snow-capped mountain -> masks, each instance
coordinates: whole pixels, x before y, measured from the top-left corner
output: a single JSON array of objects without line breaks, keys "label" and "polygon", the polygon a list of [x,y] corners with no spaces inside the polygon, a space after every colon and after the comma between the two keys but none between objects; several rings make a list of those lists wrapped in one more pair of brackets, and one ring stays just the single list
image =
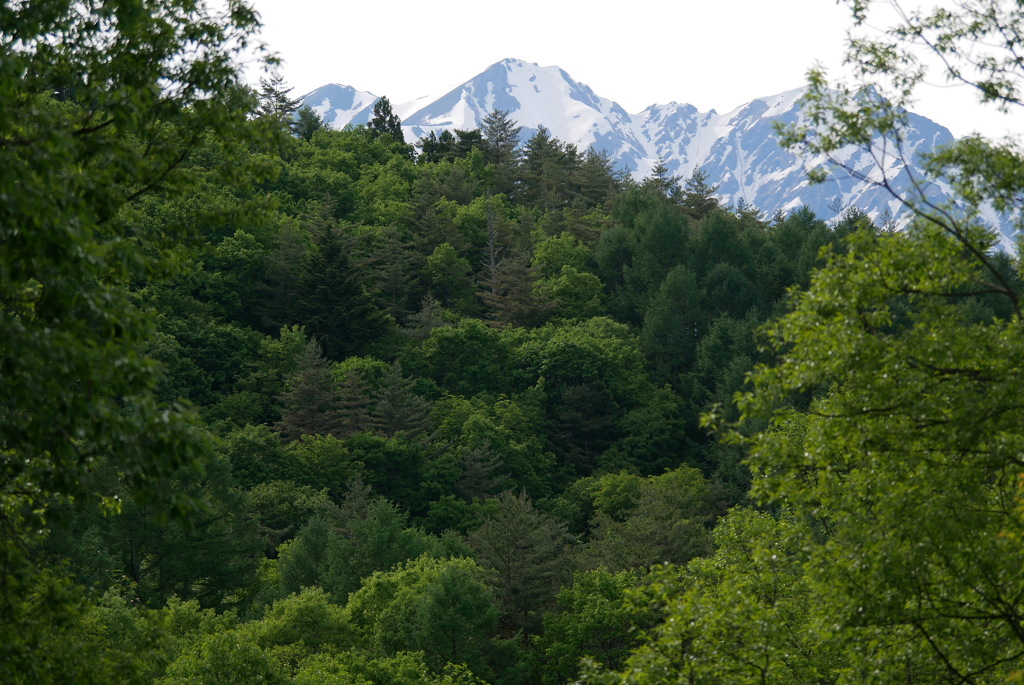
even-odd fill
[{"label": "snow-capped mountain", "polygon": [[351,87],[338,84],[329,84],[319,88],[302,98],[302,105],[308,105],[318,112],[326,124],[331,127],[339,130],[348,125],[355,125],[366,124],[371,120],[373,107],[380,97],[365,91],[359,91]]},{"label": "snow-capped mountain", "polygon": [[[883,189],[837,170],[825,184],[809,184],[806,172],[824,160],[807,160],[779,146],[773,123],[798,121],[801,89],[757,99],[728,113],[702,112],[687,104],[652,105],[640,113],[630,114],[614,101],[601,97],[556,66],[545,67],[515,59],[505,59],[439,97],[426,97],[407,103],[392,103],[393,110],[402,120],[407,142],[447,129],[474,129],[480,127],[484,117],[496,110],[504,110],[521,126],[524,143],[543,125],[555,137],[584,150],[591,147],[609,154],[617,166],[639,179],[646,177],[660,160],[672,174],[686,178],[699,166],[726,205],[747,204],[769,215],[778,210],[787,212],[805,204],[821,218],[832,219],[841,208],[856,206],[876,218],[899,218],[904,211],[899,202]],[[911,114],[904,151],[912,161],[909,168],[897,157],[877,159],[863,149],[843,149],[840,161],[864,176],[894,179],[897,190],[910,184],[919,155],[955,140],[947,129],[926,118]],[[333,83],[310,93],[302,98],[334,128],[367,123],[378,96]],[[933,184],[926,190],[934,199],[943,197],[945,188]],[[1009,248],[1012,243],[1008,235],[1003,241]]]}]

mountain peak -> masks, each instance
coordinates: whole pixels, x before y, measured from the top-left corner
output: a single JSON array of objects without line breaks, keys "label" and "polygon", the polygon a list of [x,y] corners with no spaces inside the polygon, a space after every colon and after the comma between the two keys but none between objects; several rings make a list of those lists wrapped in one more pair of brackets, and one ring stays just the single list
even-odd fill
[{"label": "mountain peak", "polygon": [[510,69],[513,68],[518,68],[523,69],[531,67],[537,68],[541,68],[539,64],[534,62],[530,62],[516,58],[509,57],[501,60],[493,65],[491,66],[503,66]]},{"label": "mountain peak", "polygon": [[380,98],[372,93],[365,91],[359,91],[350,86],[333,83],[318,88],[302,97],[302,103],[311,107],[330,127],[339,129],[349,125],[365,124],[370,120],[373,104]]}]

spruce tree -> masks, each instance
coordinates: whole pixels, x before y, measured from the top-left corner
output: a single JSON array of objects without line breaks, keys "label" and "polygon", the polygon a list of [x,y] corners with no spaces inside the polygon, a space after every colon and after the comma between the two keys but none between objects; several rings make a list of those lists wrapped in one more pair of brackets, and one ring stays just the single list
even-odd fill
[{"label": "spruce tree", "polygon": [[337,435],[342,429],[342,417],[340,411],[340,392],[331,374],[328,361],[322,356],[321,347],[314,337],[307,344],[299,363],[298,370],[288,381],[287,390],[281,397],[282,417],[276,428],[288,439],[296,439],[303,435]]},{"label": "spruce tree", "polygon": [[666,276],[652,297],[645,313],[640,339],[656,378],[662,382],[675,382],[680,373],[692,368],[696,357],[698,343],[707,326],[704,309],[700,306],[702,296],[707,296],[699,289],[694,273],[684,265],[676,265]]},{"label": "spruce tree", "polygon": [[410,314],[422,291],[418,286],[414,274],[423,258],[414,251],[414,240],[409,236],[408,232],[396,227],[384,227],[372,237],[372,244],[366,246],[368,254],[362,261],[373,281],[371,288],[377,296],[377,303],[381,310],[387,312],[395,319],[400,321]]}]

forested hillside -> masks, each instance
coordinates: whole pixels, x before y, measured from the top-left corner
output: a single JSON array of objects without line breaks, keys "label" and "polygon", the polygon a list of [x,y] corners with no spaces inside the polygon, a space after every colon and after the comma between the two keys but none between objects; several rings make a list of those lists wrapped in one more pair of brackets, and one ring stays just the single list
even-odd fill
[{"label": "forested hillside", "polygon": [[[152,15],[105,7],[24,5],[4,8],[0,65],[0,328],[2,332],[0,682],[460,684],[657,683],[992,683],[1024,678],[1024,521],[1021,503],[1021,281],[1016,258],[992,251],[993,234],[944,214],[892,235],[853,209],[828,225],[807,210],[766,218],[753,207],[721,207],[708,177],[626,179],[601,155],[575,149],[542,129],[521,147],[514,120],[496,110],[481,128],[407,144],[385,98],[368,126],[333,131],[295,103],[279,77],[252,91],[238,82],[233,52],[257,21],[238,4],[226,15],[196,15],[190,3],[168,0]],[[934,160],[934,170],[969,168],[958,189],[1013,206],[1016,177],[1003,171],[1020,151],[969,140]],[[788,132],[825,153],[832,139]],[[824,87],[807,106],[829,107]]]}]

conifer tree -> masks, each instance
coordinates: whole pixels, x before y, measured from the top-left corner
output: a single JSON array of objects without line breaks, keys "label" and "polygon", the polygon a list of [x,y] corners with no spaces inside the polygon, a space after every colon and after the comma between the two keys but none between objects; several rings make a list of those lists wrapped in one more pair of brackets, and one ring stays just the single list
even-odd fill
[{"label": "conifer tree", "polygon": [[310,141],[315,133],[328,127],[321,116],[309,106],[303,106],[297,110],[295,119],[291,125],[291,129],[294,135],[306,141]]},{"label": "conifer tree", "polygon": [[458,159],[467,157],[474,148],[483,146],[483,138],[480,130],[465,130],[455,129],[454,133],[446,129],[439,134],[433,131],[416,143],[416,147],[420,149],[419,163],[433,163]]},{"label": "conifer tree", "polygon": [[496,110],[484,117],[483,121],[482,132],[485,143],[484,150],[486,161],[499,166],[515,166],[520,160],[519,138],[521,128],[508,116],[510,112],[503,110]]},{"label": "conifer tree", "polygon": [[488,194],[486,208],[487,232],[487,238],[480,277],[481,283],[485,289],[493,295],[497,292],[495,277],[499,265],[503,260],[508,249],[510,241],[506,239],[503,223],[494,207],[494,201]]},{"label": "conifer tree", "polygon": [[495,168],[491,190],[496,193],[510,194],[514,192],[519,180],[519,166],[521,155],[519,144],[519,136],[521,129],[514,120],[510,119],[507,111],[496,110],[484,118],[482,130],[484,142],[483,150],[485,159],[489,164],[493,164]]},{"label": "conifer tree", "polygon": [[397,142],[405,144],[404,135],[401,128],[401,120],[393,111],[389,100],[386,96],[380,98],[374,105],[372,117],[367,127],[375,138],[387,135]]},{"label": "conifer tree", "polygon": [[651,171],[649,175],[644,178],[641,185],[646,188],[651,188],[655,190],[664,197],[675,202],[679,201],[680,193],[680,185],[681,177],[669,174],[669,171],[664,159],[659,159]]},{"label": "conifer tree", "polygon": [[346,242],[337,230],[325,227],[315,238],[316,246],[308,255],[299,282],[299,301],[297,307],[300,320],[319,341],[328,357],[339,360],[355,353],[376,339],[390,327],[391,318],[378,307],[355,271]]},{"label": "conifer tree", "polygon": [[573,144],[566,144],[551,136],[549,130],[540,125],[535,135],[526,144],[523,163],[523,185],[522,194],[524,201],[533,206],[545,209],[554,209],[568,205],[578,197],[572,182],[579,167],[581,157]]},{"label": "conifer tree", "polygon": [[525,491],[518,494],[507,492],[499,496],[497,513],[469,535],[469,541],[476,551],[478,561],[487,571],[487,580],[494,590],[507,627],[513,632],[519,629],[536,630],[540,611],[551,604],[559,587],[566,581],[570,568],[567,550],[570,540],[565,524],[536,510]]},{"label": "conifer tree", "polygon": [[402,375],[401,363],[395,361],[385,374],[373,396],[373,408],[370,414],[376,430],[388,438],[402,431],[408,439],[413,439],[421,435],[426,428],[430,404],[414,392],[414,381]]},{"label": "conifer tree", "polygon": [[702,293],[698,288],[694,273],[684,265],[676,265],[666,276],[658,288],[646,310],[640,340],[658,380],[665,382],[677,382],[679,373],[690,369],[694,363],[698,344],[706,326],[704,312],[700,306]]},{"label": "conifer tree", "polygon": [[500,473],[503,463],[495,451],[488,445],[472,446],[465,450],[460,460],[462,472],[455,489],[458,494],[469,503],[479,499],[486,499],[500,491],[508,479]]},{"label": "conifer tree", "polygon": [[341,523],[340,531],[344,536],[352,537],[351,524],[354,520],[365,518],[369,509],[370,503],[375,499],[372,487],[364,482],[361,476],[357,474],[348,480],[341,498],[338,518]]},{"label": "conifer tree", "polygon": [[468,130],[455,129],[455,135],[456,139],[455,148],[457,158],[467,158],[474,148],[482,148],[484,144],[482,131],[478,129]]},{"label": "conifer tree", "polygon": [[590,148],[583,157],[575,174],[575,184],[578,188],[579,202],[586,208],[599,207],[608,202],[622,190],[622,178],[615,170],[611,157],[605,152],[600,152]]},{"label": "conifer tree", "polygon": [[705,217],[720,206],[720,201],[713,195],[717,190],[717,186],[709,185],[707,181],[707,175],[701,167],[697,167],[690,176],[685,180],[682,192],[678,197],[678,201],[688,215],[692,218],[699,219]]},{"label": "conifer tree", "polygon": [[343,428],[343,419],[341,413],[341,396],[330,372],[329,364],[322,354],[321,347],[315,338],[310,338],[299,362],[298,370],[288,381],[287,390],[281,397],[282,417],[276,428],[287,438],[293,440],[303,435],[338,435]]},{"label": "conifer tree", "polygon": [[554,450],[560,461],[577,476],[589,476],[596,469],[598,457],[621,436],[616,424],[623,416],[623,410],[598,383],[591,382],[579,382],[562,388],[551,397],[551,421],[548,437]]},{"label": "conifer tree", "polygon": [[302,588],[323,585],[323,580],[330,575],[330,565],[329,550],[337,545],[338,537],[328,516],[317,515],[305,524],[294,539],[281,546],[277,567],[281,590],[288,594],[299,592]]},{"label": "conifer tree", "polygon": [[422,341],[428,338],[432,330],[436,328],[451,326],[454,317],[448,314],[441,304],[432,294],[428,293],[423,299],[420,310],[408,317],[405,327],[401,330],[403,334],[417,341]]},{"label": "conifer tree", "polygon": [[372,402],[368,383],[361,373],[355,370],[348,370],[339,384],[339,410],[341,421],[340,436],[349,437],[355,434],[371,430],[374,423],[370,417],[370,406]]},{"label": "conifer tree", "polygon": [[372,236],[373,244],[366,247],[369,253],[361,264],[368,270],[373,280],[373,291],[378,294],[378,300],[381,310],[386,311],[396,320],[403,320],[410,312],[411,306],[417,299],[413,274],[423,258],[414,251],[414,242],[404,230],[394,227],[385,227]]},{"label": "conifer tree", "polygon": [[451,150],[454,143],[454,136],[446,129],[441,132],[440,137],[435,131],[430,131],[428,135],[422,138],[415,143],[415,147],[419,149],[417,160],[419,164],[430,163],[435,163],[451,158]]},{"label": "conifer tree", "polygon": [[309,258],[310,243],[305,232],[295,227],[286,226],[276,235],[263,272],[254,289],[253,315],[259,323],[253,327],[265,333],[272,333],[293,322],[301,295],[301,272],[304,261]]},{"label": "conifer tree", "polygon": [[279,73],[267,78],[260,78],[260,89],[258,95],[258,101],[257,114],[262,117],[273,116],[285,119],[298,110],[301,103],[301,98],[294,98],[288,97],[294,87],[286,87],[283,76]]},{"label": "conifer tree", "polygon": [[332,589],[342,598],[359,589],[361,580],[378,571],[386,571],[401,562],[411,560],[425,554],[436,557],[441,556],[437,538],[427,534],[418,528],[408,527],[408,515],[388,499],[378,496],[367,502],[365,511],[361,515],[345,521],[346,533],[332,555],[333,568]]},{"label": "conifer tree", "polygon": [[554,309],[557,303],[543,298],[535,291],[534,284],[536,280],[534,271],[529,262],[529,255],[524,251],[517,251],[506,254],[498,263],[486,265],[483,277],[487,286],[477,294],[489,310],[488,316],[495,325],[506,325],[527,326],[540,325]]}]

